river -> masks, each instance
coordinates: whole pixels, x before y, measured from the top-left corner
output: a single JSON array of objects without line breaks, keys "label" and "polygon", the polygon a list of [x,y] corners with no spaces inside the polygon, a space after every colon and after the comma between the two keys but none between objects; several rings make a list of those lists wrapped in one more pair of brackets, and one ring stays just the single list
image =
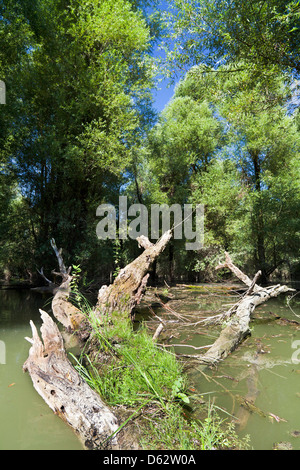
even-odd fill
[{"label": "river", "polygon": [[[243,421],[236,429],[240,437],[250,436],[250,448],[257,450],[272,450],[276,443],[288,443],[295,451],[300,449],[300,292],[289,301],[287,295],[272,299],[256,308],[251,323],[251,335],[226,359],[215,368],[202,371],[195,366],[189,373],[193,389],[207,401],[215,405],[218,413],[222,418],[236,421],[237,416]],[[176,353],[190,355],[204,353],[206,349],[195,350],[183,345],[189,345],[197,348],[212,344],[219,334],[220,328],[195,325],[201,317],[205,317],[225,311],[239,299],[240,291],[236,290],[238,286],[230,288],[228,286],[203,284],[198,286],[169,288],[161,290],[166,296],[164,300],[177,314],[185,316],[172,325],[167,323],[167,336],[173,336],[172,340]],[[157,306],[154,313],[163,319],[177,319],[174,315],[167,316],[165,308]],[[151,316],[147,317],[151,325]],[[251,408],[251,403],[255,403],[255,407]],[[250,408],[246,410],[250,400]],[[189,326],[188,321],[194,324]]]},{"label": "river", "polygon": [[31,337],[31,329],[28,321],[33,320],[38,328],[40,324],[39,307],[50,312],[49,301],[46,297],[24,290],[0,290],[0,405],[0,450],[81,450],[82,446],[72,430],[55,415],[33,388],[29,374],[22,371],[22,367],[27,358],[30,345],[23,337]]},{"label": "river", "polygon": [[[300,321],[300,294],[288,304],[286,296],[267,302],[256,309],[252,324],[252,334],[236,351],[215,369],[206,369],[204,374],[195,367],[189,373],[192,386],[195,392],[214,405],[221,417],[228,419],[239,416],[243,421],[243,429],[238,429],[239,436],[249,435],[251,448],[255,450],[271,450],[276,442],[288,442],[296,450],[300,450],[300,328],[295,324],[281,320]],[[73,431],[52,412],[33,388],[29,374],[22,371],[23,364],[27,358],[30,345],[23,337],[32,335],[28,321],[33,320],[36,326],[40,326],[39,307],[50,312],[50,299],[26,290],[0,290],[0,450],[78,450],[83,449]],[[167,337],[173,335],[172,341],[177,353],[188,354],[198,354],[202,351],[183,346],[187,344],[196,347],[211,345],[218,335],[216,327],[189,326],[189,322],[194,323],[202,316],[219,313],[237,300],[238,294],[235,289],[217,285],[199,285],[189,288],[184,286],[159,290],[161,297],[176,314],[183,315],[186,321],[175,316],[166,314],[166,310],[157,304],[154,308],[156,315],[173,322],[167,323],[164,333]],[[153,317],[149,312],[146,299],[138,317],[146,319],[150,327]],[[247,412],[243,399],[248,396],[255,402],[255,408]]]}]

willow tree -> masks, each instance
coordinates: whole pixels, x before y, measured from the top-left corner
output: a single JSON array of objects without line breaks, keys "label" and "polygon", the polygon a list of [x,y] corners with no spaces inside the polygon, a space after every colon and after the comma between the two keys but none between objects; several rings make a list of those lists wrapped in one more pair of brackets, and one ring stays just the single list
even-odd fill
[{"label": "willow tree", "polygon": [[266,68],[296,73],[300,73],[300,42],[299,38],[300,16],[300,6],[297,0],[284,1],[280,0],[254,0],[250,2],[246,0],[206,0],[202,1],[194,0],[168,0],[174,8],[174,13],[170,15],[170,34],[172,41],[169,45],[169,56],[180,65],[188,67],[202,63],[210,67],[226,62],[247,61],[248,65],[252,64],[249,70],[256,72]]},{"label": "willow tree", "polygon": [[[174,204],[184,205],[189,203],[191,195],[194,189],[194,181],[197,175],[206,171],[214,155],[221,144],[223,136],[223,127],[221,122],[217,119],[207,101],[198,102],[189,96],[179,96],[175,95],[162,112],[157,123],[148,134],[147,145],[144,152],[144,157],[138,177],[144,201],[149,204],[167,204],[170,208]],[[186,273],[190,260],[194,258],[193,253],[185,250],[185,241],[174,238],[168,245],[168,258],[165,265],[166,273],[171,279],[175,276],[177,269],[177,275]],[[177,223],[171,216],[171,226]]]},{"label": "willow tree", "polygon": [[30,225],[36,248],[36,258],[42,257],[45,263],[45,253],[52,254],[47,245],[49,238],[54,235],[59,242],[73,257],[73,261],[87,258],[97,249],[96,226],[96,208],[105,199],[112,203],[116,199],[125,172],[132,162],[132,149],[135,144],[136,132],[145,121],[144,115],[150,104],[149,89],[152,85],[151,67],[147,59],[153,40],[150,28],[139,8],[140,3],[123,0],[112,1],[50,0],[12,2],[5,0],[0,3],[0,58],[2,70],[1,77],[7,83],[7,104],[5,110],[5,132],[1,133],[1,147],[6,149],[6,157],[16,176],[30,214]]},{"label": "willow tree", "polygon": [[[225,223],[231,235],[232,248],[248,251],[251,255],[256,269],[262,270],[262,278],[265,282],[269,275],[295,252],[298,241],[295,214],[299,204],[299,181],[293,177],[298,174],[299,136],[294,116],[287,113],[291,91],[284,81],[284,77],[268,72],[261,75],[259,80],[249,73],[243,63],[235,64],[236,72],[232,72],[231,66],[220,67],[217,74],[202,67],[195,67],[189,72],[177,91],[179,95],[190,96],[201,101],[209,99],[211,105],[220,118],[226,122],[227,145],[222,150],[222,159],[234,162],[239,176],[229,179],[231,186],[227,185],[228,192],[237,200],[231,207],[232,212],[228,214]],[[219,172],[220,178],[213,183],[211,178],[206,177],[198,180],[198,191],[194,191],[194,199],[201,198],[211,207],[218,207],[214,220],[218,220],[217,214],[230,207],[226,202],[226,197],[223,201],[218,196],[225,180]],[[239,191],[235,190],[237,181],[241,181]],[[215,166],[212,175],[217,174]]]}]

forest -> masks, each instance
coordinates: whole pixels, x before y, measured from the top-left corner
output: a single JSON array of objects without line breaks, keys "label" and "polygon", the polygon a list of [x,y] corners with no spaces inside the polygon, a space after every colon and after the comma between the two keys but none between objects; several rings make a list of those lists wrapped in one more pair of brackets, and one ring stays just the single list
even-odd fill
[{"label": "forest", "polygon": [[[127,196],[128,206],[139,202],[149,208],[151,204],[204,204],[205,232],[203,248],[187,252],[182,241],[173,240],[153,273],[155,280],[215,280],[213,266],[225,249],[250,273],[262,270],[265,283],[273,277],[297,280],[299,276],[299,103],[298,97],[299,49],[298,37],[299,2],[264,1],[246,2],[203,1],[172,1],[163,3],[143,1],[84,1],[42,0],[34,1],[1,1],[0,10],[0,78],[6,87],[6,105],[1,105],[1,186],[0,263],[3,279],[38,279],[37,268],[54,269],[49,239],[53,238],[63,247],[67,262],[80,265],[86,281],[109,279],[136,255],[136,244],[130,239],[100,240],[96,237],[97,207],[105,202],[118,208],[119,196]],[[153,93],[162,75],[176,84],[174,95],[159,115],[153,106]]]},{"label": "forest", "polygon": [[[0,0],[0,269],[2,308],[0,318],[5,323],[12,313],[7,314],[6,302],[18,302],[15,292],[9,301],[6,292],[18,286],[53,295],[50,302],[54,317],[83,346],[84,356],[72,356],[73,364],[66,359],[61,332],[39,303],[42,343],[32,318],[29,356],[23,368],[46,403],[81,435],[85,448],[129,448],[127,423],[137,416],[148,421],[138,449],[146,434],[160,432],[158,449],[218,449],[239,447],[233,429],[229,428],[230,442],[211,418],[210,403],[203,428],[198,419],[183,418],[182,407],[189,407],[192,388],[187,383],[182,358],[196,360],[201,379],[235,350],[251,333],[250,322],[255,308],[270,299],[273,312],[258,311],[258,324],[280,321],[283,330],[269,338],[285,336],[286,325],[297,330],[300,323],[283,315],[291,306],[300,277],[300,1],[262,0],[55,0]],[[288,421],[272,410],[265,413],[254,405],[258,394],[258,371],[273,368],[275,362],[259,361],[271,345],[262,345],[263,335],[249,345],[256,350],[246,376],[231,377],[231,370],[217,376],[237,383],[247,377],[248,391],[244,398],[224,386],[235,404],[240,399],[249,414],[238,417],[241,426],[252,413],[279,423]],[[142,326],[140,335],[134,333],[136,310],[145,294],[151,316],[149,338]],[[193,355],[165,352],[179,336],[179,330],[185,325],[193,329],[174,346],[208,351]],[[156,95],[168,83],[164,93],[173,94],[162,110],[157,108]],[[200,339],[205,333],[212,344],[186,343],[193,331]],[[5,364],[6,341],[0,341],[0,364]],[[94,308],[82,294],[97,296]],[[223,289],[220,295],[208,293],[211,286]],[[274,299],[288,292],[284,306]],[[156,344],[163,329],[165,344]],[[287,343],[293,341],[296,334],[289,330]],[[27,321],[27,299],[21,308]],[[300,431],[288,429],[295,441]],[[208,330],[212,323],[222,330]],[[202,394],[196,403],[204,404]]]}]

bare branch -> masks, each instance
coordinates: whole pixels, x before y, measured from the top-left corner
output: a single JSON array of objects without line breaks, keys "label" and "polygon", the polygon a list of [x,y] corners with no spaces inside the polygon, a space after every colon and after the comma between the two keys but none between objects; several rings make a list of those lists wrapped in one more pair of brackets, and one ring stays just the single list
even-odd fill
[{"label": "bare branch", "polygon": [[58,250],[56,243],[54,239],[51,239],[50,242],[53,249],[56,255],[58,261],[61,277],[62,275],[63,279],[67,278],[70,274],[71,271],[71,267],[68,268],[68,270],[66,269],[62,256],[62,248]]},{"label": "bare branch", "polygon": [[160,323],[155,332],[152,338],[153,341],[156,341],[157,337],[158,338],[162,331],[164,327],[162,323]]},{"label": "bare branch", "polygon": [[[221,264],[220,264],[214,269],[218,270],[221,269],[226,268],[232,271],[238,279],[239,279],[244,283],[250,288],[252,284],[252,282],[250,278],[245,274],[236,266],[233,263],[230,256],[226,251],[225,254],[225,263]],[[256,291],[260,288],[259,287],[254,285],[253,290]]]}]

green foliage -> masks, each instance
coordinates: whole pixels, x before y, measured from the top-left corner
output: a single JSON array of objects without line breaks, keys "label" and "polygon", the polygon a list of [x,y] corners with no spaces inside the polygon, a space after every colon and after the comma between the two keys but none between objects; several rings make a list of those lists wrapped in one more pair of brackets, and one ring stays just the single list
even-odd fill
[{"label": "green foliage", "polygon": [[234,425],[224,423],[217,415],[216,410],[213,406],[209,406],[207,412],[207,417],[201,420],[199,419],[188,418],[183,415],[179,407],[174,406],[165,417],[160,416],[159,419],[152,418],[150,428],[149,438],[145,437],[142,441],[143,448],[149,450],[153,449],[190,450],[232,450],[234,449],[245,450],[249,448],[249,439],[247,435],[243,440],[239,439],[234,429]]},{"label": "green foliage", "polygon": [[[100,329],[99,325],[93,324],[94,331],[105,351],[111,355],[111,359],[96,366],[89,361],[89,366],[87,370],[80,366],[79,370],[84,372],[90,383],[98,392],[108,404],[132,406],[148,400],[157,401],[162,404],[170,399],[176,382],[177,398],[182,392],[182,397],[186,399],[184,393],[184,380],[181,375],[181,370],[174,355],[158,349],[147,332],[143,327],[136,332],[132,331],[131,323],[118,320],[113,327],[108,325],[106,330]],[[114,345],[117,338],[119,345]],[[167,376],[164,371],[168,371]],[[179,381],[181,386],[178,388]]]},{"label": "green foliage", "polygon": [[[147,420],[140,422],[142,433],[141,446],[146,449],[170,449],[193,450],[220,448],[245,448],[246,444],[239,441],[233,429],[224,429],[224,424],[217,416],[213,408],[209,407],[207,417],[201,421],[192,417],[188,419],[184,412],[184,407],[190,404],[190,398],[187,389],[187,378],[183,373],[182,368],[174,355],[168,351],[158,348],[143,325],[137,331],[133,331],[132,324],[128,321],[109,322],[105,325],[96,318],[89,311],[89,319],[100,346],[96,360],[92,362],[89,356],[84,355],[79,359],[72,355],[77,370],[90,386],[111,406],[120,406],[133,409],[131,415],[124,421],[119,429],[123,427],[140,413],[147,416]],[[147,414],[148,407],[152,412]]]},{"label": "green foliage", "polygon": [[[222,147],[205,172],[199,173],[194,180],[191,200],[195,203],[202,201],[206,206],[205,241],[206,247],[215,246],[235,253],[242,264],[254,270],[262,269],[264,280],[283,263],[289,264],[299,250],[297,231],[299,227],[291,212],[299,203],[298,181],[291,175],[297,174],[299,147],[299,135],[295,115],[288,115],[286,105],[291,95],[291,91],[284,81],[284,77],[266,72],[259,80],[254,80],[252,75],[239,63],[235,72],[228,73],[228,66],[220,67],[218,75],[202,67],[194,67],[180,84],[176,93],[180,96],[188,96],[199,102],[208,101],[224,124],[225,134]],[[201,269],[206,268],[206,263],[201,261]],[[285,228],[281,224],[281,214]]]},{"label": "green foliage", "polygon": [[147,119],[151,122],[150,96],[149,89],[152,85],[152,75],[149,51],[154,36],[150,37],[149,28],[140,10],[125,0],[85,1],[73,0],[67,4],[58,0],[42,0],[38,2],[2,2],[0,6],[0,74],[7,86],[7,105],[1,107],[0,125],[1,161],[12,169],[22,195],[26,200],[34,236],[35,252],[33,260],[27,258],[28,263],[43,265],[52,252],[45,248],[53,236],[73,261],[79,252],[86,254],[80,259],[94,258],[98,250],[95,228],[96,224],[95,213],[97,206],[104,201],[115,202],[120,188],[124,183],[126,170],[131,166],[132,149],[136,146],[144,131]]},{"label": "green foliage", "polygon": [[213,115],[207,101],[199,102],[188,96],[181,97],[175,95],[174,99],[170,102],[161,115],[159,123],[153,129],[149,135],[149,176],[151,180],[149,187],[153,200],[158,203],[186,203],[193,175],[205,170],[219,143],[221,138],[222,125]]},{"label": "green foliage", "polygon": [[[64,250],[66,260],[106,282],[139,253],[133,241],[98,241],[96,235],[96,207],[105,201],[117,206],[119,194],[128,195],[129,203],[160,204],[205,203],[205,248],[197,254],[186,252],[180,240],[171,241],[156,270],[161,274],[194,276],[198,272],[210,271],[219,252],[230,250],[248,268],[263,267],[266,276],[283,264],[298,264],[299,227],[296,215],[299,204],[299,114],[295,113],[297,85],[291,72],[299,72],[299,5],[296,1],[246,2],[169,0],[174,7],[173,14],[160,12],[157,2],[120,0],[71,0],[9,1],[0,2],[0,79],[5,80],[7,88],[7,105],[0,108],[0,129],[1,269],[20,275],[41,266],[53,268],[53,254],[48,241],[53,236]],[[160,72],[151,57],[154,44],[166,26],[161,17],[170,20],[173,49],[169,51],[173,66],[192,67],[176,87],[175,94],[155,124],[151,101],[151,91],[155,74]]]},{"label": "green foliage", "polygon": [[172,45],[169,49],[169,55],[171,59],[181,66],[189,66],[202,63],[210,67],[226,62],[231,63],[237,60],[247,61],[249,68],[254,74],[266,69],[295,71],[299,73],[300,44],[299,39],[300,15],[299,1],[295,0],[290,1],[272,0],[267,2],[259,0],[249,2],[245,0],[238,1],[216,0],[205,0],[200,2],[196,0],[170,0],[171,5],[175,7],[174,15],[169,15]]}]

